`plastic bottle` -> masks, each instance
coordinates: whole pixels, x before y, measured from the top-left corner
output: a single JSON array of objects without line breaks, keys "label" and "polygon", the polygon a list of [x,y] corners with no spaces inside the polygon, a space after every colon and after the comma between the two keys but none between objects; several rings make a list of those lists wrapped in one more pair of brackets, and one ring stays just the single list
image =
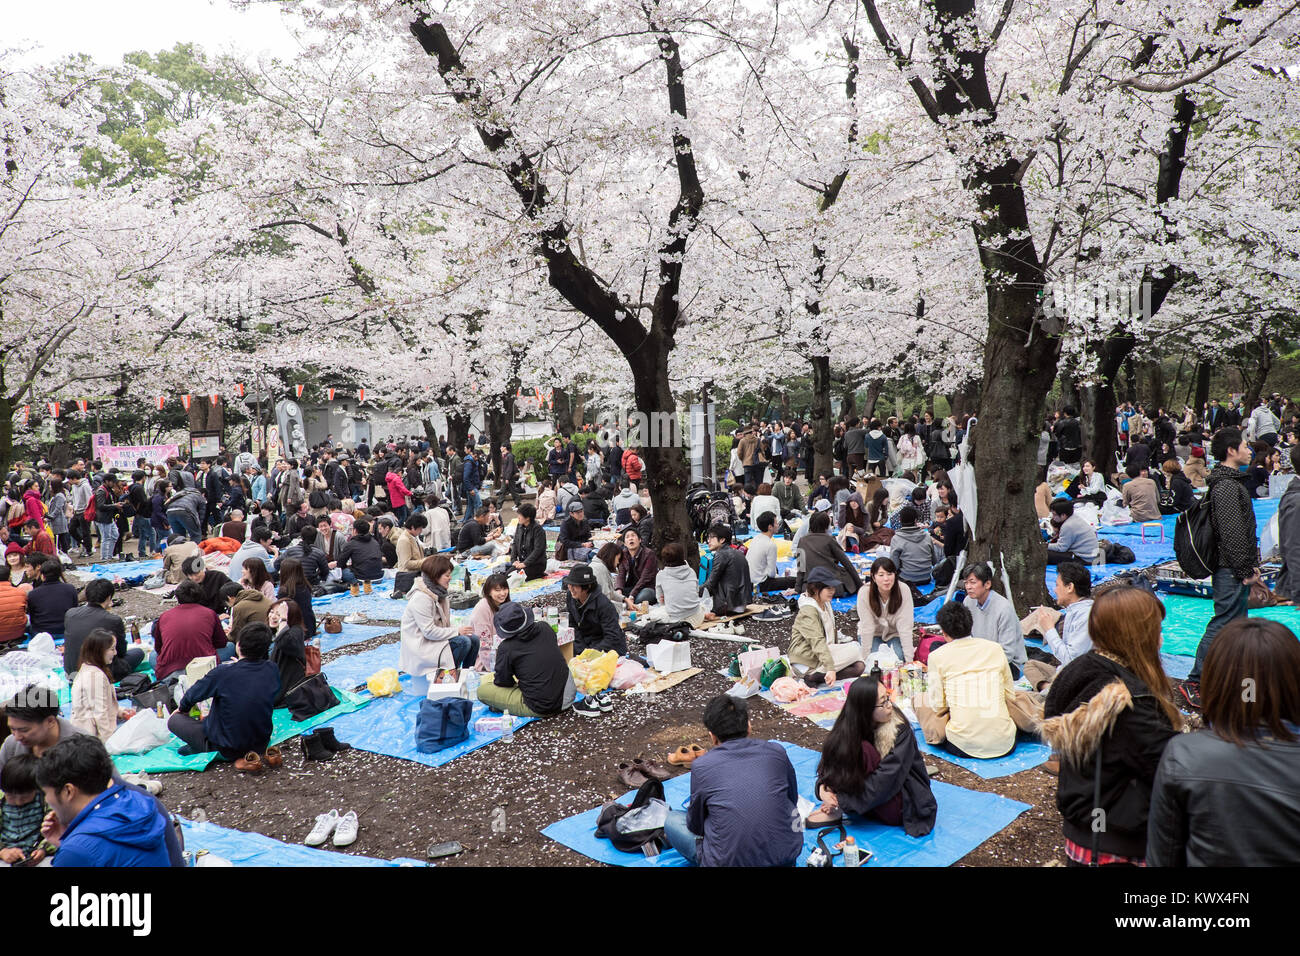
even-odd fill
[{"label": "plastic bottle", "polygon": [[504,730],[503,741],[507,743],[513,742],[513,733],[514,719],[507,709],[503,715],[503,720],[505,725]]},{"label": "plastic bottle", "polygon": [[857,867],[859,864],[859,850],[856,844],[854,837],[848,836],[845,841],[843,849],[844,866],[849,867]]}]

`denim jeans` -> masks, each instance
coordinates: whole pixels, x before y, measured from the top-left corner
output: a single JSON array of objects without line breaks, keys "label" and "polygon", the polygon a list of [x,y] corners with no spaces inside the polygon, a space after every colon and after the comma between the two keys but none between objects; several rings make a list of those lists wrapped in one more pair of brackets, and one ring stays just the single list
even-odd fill
[{"label": "denim jeans", "polygon": [[637,604],[647,603],[652,604],[657,604],[655,589],[651,588],[644,588],[633,596],[633,602]]},{"label": "denim jeans", "polygon": [[119,531],[115,522],[97,522],[100,535],[100,560],[106,560],[112,556],[119,535]]},{"label": "denim jeans", "polygon": [[449,641],[456,667],[472,667],[477,663],[480,647],[480,638],[476,635],[454,635]]},{"label": "denim jeans", "polygon": [[479,489],[467,489],[465,493],[466,503],[466,513],[467,517],[471,517],[477,513],[477,509],[482,505]]},{"label": "denim jeans", "polygon": [[904,654],[899,636],[885,641],[878,637],[873,637],[870,653],[876,653],[882,646],[888,646],[893,652],[899,661],[904,661]]},{"label": "denim jeans", "polygon": [[147,557],[155,547],[154,530],[148,518],[137,515],[132,522],[132,533],[137,539],[137,555],[142,558]]},{"label": "denim jeans", "polygon": [[688,829],[687,822],[687,814],[682,811],[670,811],[664,826],[664,835],[671,847],[679,852],[690,865],[698,865],[699,853],[699,837]]},{"label": "denim jeans", "polygon": [[496,547],[493,543],[487,542],[482,545],[476,546],[468,550],[466,554],[470,556],[492,555]]},{"label": "denim jeans", "polygon": [[1207,625],[1203,636],[1198,646],[1193,667],[1187,680],[1199,682],[1204,662],[1215,636],[1221,628],[1236,618],[1246,616],[1248,612],[1249,587],[1241,582],[1230,568],[1218,568],[1212,576],[1214,615]]},{"label": "denim jeans", "polygon": [[398,521],[404,524],[410,513],[409,505],[403,505],[399,507],[395,506],[391,509],[394,516]]},{"label": "denim jeans", "polygon": [[595,552],[595,548],[581,547],[569,547],[566,552],[568,560],[580,562],[586,562],[590,561],[592,556]]},{"label": "denim jeans", "polygon": [[171,533],[185,536],[190,540],[198,543],[202,541],[203,535],[193,518],[188,512],[171,511],[167,513]]}]

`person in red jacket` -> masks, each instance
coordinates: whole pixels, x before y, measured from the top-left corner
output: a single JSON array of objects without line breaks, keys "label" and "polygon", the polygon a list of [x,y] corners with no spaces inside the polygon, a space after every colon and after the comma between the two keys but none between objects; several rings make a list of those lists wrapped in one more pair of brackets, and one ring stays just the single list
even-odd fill
[{"label": "person in red jacket", "polygon": [[53,539],[46,529],[38,520],[29,518],[24,527],[24,533],[29,538],[29,543],[26,549],[26,554],[39,553],[55,558],[56,550]]},{"label": "person in red jacket", "polygon": [[411,493],[404,483],[400,471],[395,468],[386,474],[385,481],[393,513],[400,522],[404,522],[409,512],[407,501]]},{"label": "person in red jacket", "polygon": [[638,453],[640,448],[630,447],[624,453],[622,459],[622,467],[629,480],[635,482],[640,482],[642,478],[642,461]]},{"label": "person in red jacket", "polygon": [[22,639],[26,628],[27,620],[27,591],[11,584],[6,575],[0,582],[0,645]]},{"label": "person in red jacket", "polygon": [[150,660],[158,680],[185,669],[194,658],[217,656],[224,661],[234,654],[217,614],[203,603],[204,595],[201,586],[188,579],[178,585],[175,592],[177,606],[163,613],[155,622],[152,631],[155,648]]}]

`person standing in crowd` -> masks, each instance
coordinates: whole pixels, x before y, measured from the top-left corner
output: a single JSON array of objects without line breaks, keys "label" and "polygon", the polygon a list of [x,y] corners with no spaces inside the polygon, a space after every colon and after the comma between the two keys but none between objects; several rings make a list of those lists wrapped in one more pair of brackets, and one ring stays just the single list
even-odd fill
[{"label": "person standing in crowd", "polygon": [[1258,546],[1254,510],[1245,488],[1241,469],[1250,463],[1251,449],[1238,430],[1226,427],[1213,436],[1211,453],[1219,463],[1210,474],[1207,494],[1217,555],[1217,565],[1212,574],[1214,613],[1199,643],[1191,673],[1178,689],[1192,708],[1200,708],[1199,684],[1203,665],[1217,632],[1230,621],[1247,615],[1250,586],[1260,580]]}]

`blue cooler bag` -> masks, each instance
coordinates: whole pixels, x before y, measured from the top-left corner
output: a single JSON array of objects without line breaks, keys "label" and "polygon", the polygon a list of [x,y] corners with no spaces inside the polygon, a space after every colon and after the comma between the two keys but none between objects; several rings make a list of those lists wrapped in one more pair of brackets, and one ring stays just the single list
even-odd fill
[{"label": "blue cooler bag", "polygon": [[466,740],[469,736],[469,721],[472,709],[471,701],[456,697],[445,697],[437,699],[427,699],[421,702],[416,722],[416,749],[422,753],[435,753]]}]

